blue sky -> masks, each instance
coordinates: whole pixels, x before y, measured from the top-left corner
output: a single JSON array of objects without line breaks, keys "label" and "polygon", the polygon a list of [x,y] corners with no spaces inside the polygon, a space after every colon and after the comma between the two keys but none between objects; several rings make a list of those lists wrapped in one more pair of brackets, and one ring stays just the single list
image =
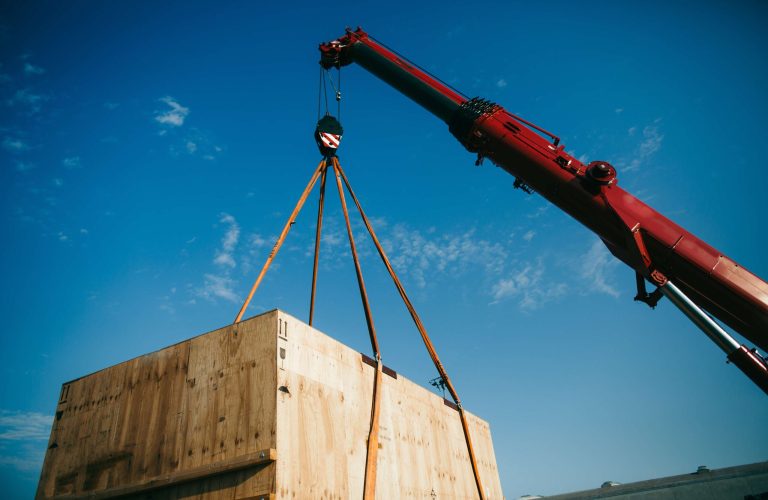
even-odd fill
[{"label": "blue sky", "polygon": [[[768,276],[763,218],[767,188],[764,154],[768,109],[767,6],[760,2],[548,2],[539,6],[506,2],[343,3],[167,2],[5,2],[0,15],[0,265],[3,325],[0,341],[0,486],[8,498],[27,498],[34,491],[61,382],[230,323],[319,157],[311,135],[317,116],[317,43],[342,35],[345,25],[361,27],[467,94],[485,96],[561,136],[568,150],[582,158],[612,161],[624,187],[760,276]],[[768,401],[739,371],[725,364],[723,354],[665,301],[654,312],[633,301],[634,274],[609,256],[593,235],[540,198],[512,189],[513,178],[491,166],[477,167],[441,122],[357,66],[344,69],[342,162],[422,317],[467,408],[490,422],[505,495],[550,494],[594,487],[607,480],[625,482],[768,459]],[[367,353],[369,347],[336,195],[328,198],[315,325],[341,341]],[[385,363],[423,385],[435,375],[421,343],[358,221],[355,225]],[[249,310],[249,315],[277,307],[302,318],[307,314],[315,201],[312,197]]]}]

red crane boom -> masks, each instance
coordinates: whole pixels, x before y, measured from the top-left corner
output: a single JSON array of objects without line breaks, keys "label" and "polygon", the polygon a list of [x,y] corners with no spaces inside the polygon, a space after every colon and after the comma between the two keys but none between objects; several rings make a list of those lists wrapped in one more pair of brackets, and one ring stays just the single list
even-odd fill
[{"label": "red crane boom", "polygon": [[[719,339],[718,335],[727,335],[698,308],[703,308],[764,350],[768,350],[768,284],[720,252],[618,186],[616,168],[604,161],[595,161],[585,164],[567,153],[557,137],[507,111],[503,107],[481,98],[468,98],[376,41],[359,28],[333,41],[320,45],[321,65],[327,69],[357,63],[424,107],[447,124],[451,133],[470,151],[477,154],[479,162],[486,158],[516,177],[515,187],[537,192],[598,235],[614,255],[637,272],[637,299],[654,306],[662,295],[666,295],[704,330],[752,380],[768,394],[768,368],[765,361],[757,352],[733,341]],[[645,280],[657,286],[656,291],[649,294],[645,291]]]}]

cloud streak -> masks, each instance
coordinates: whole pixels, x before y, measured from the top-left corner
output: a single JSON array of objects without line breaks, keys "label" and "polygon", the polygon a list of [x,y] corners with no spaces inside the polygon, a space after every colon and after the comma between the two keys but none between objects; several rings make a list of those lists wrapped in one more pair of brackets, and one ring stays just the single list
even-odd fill
[{"label": "cloud streak", "polygon": [[[632,159],[628,164],[624,166],[623,171],[627,172],[636,170],[643,166],[652,156],[660,150],[664,137],[660,132],[658,126],[654,124],[644,127],[642,131],[642,140],[636,149]],[[633,136],[637,131],[636,126],[628,129],[628,135]],[[657,123],[661,120],[657,120],[653,123]]]},{"label": "cloud streak", "polygon": [[27,108],[30,114],[36,114],[41,110],[43,102],[47,101],[47,96],[33,93],[27,88],[16,90],[16,91],[11,98],[7,99],[6,104],[11,107],[18,106]]},{"label": "cloud streak", "polygon": [[155,116],[155,120],[160,123],[172,127],[179,127],[183,125],[190,112],[190,109],[182,105],[173,98],[167,95],[159,100],[167,105],[172,109],[161,112]]},{"label": "cloud streak", "polygon": [[23,71],[26,76],[43,75],[46,71],[44,68],[34,65],[28,62],[24,62]]},{"label": "cloud streak", "polygon": [[[434,229],[420,230],[405,224],[387,225],[386,220],[378,219],[375,224],[380,239],[396,271],[414,286],[423,289],[471,273],[473,283],[483,288],[477,293],[487,296],[492,304],[511,302],[524,311],[532,311],[561,298],[571,289],[584,289],[591,293],[599,293],[618,297],[619,293],[610,280],[610,273],[616,262],[603,246],[600,240],[592,244],[576,265],[577,272],[556,277],[549,269],[549,262],[544,255],[529,259],[517,257],[508,250],[516,244],[525,243],[528,249],[538,234],[533,230],[522,231],[516,236],[505,236],[504,241],[482,237],[473,229],[457,232],[440,233]],[[211,301],[222,300],[235,303],[242,301],[237,291],[241,275],[252,271],[257,259],[273,240],[256,233],[243,236],[239,222],[229,213],[220,213],[218,223],[224,229],[212,260],[213,269],[203,275],[202,285],[192,291],[197,296]],[[347,238],[333,218],[327,218],[324,227],[321,257],[325,264],[335,265],[348,257]],[[368,238],[362,233],[357,236],[361,259],[378,259],[370,246],[361,243]],[[314,245],[298,248],[302,259],[312,259]]]},{"label": "cloud streak", "polygon": [[24,412],[18,411],[0,410],[0,441],[16,441],[39,440],[47,440],[49,436],[53,418],[52,416],[36,412]]},{"label": "cloud streak", "polygon": [[10,467],[21,473],[33,473],[38,472],[42,464],[45,452],[45,446],[49,437],[53,420],[53,416],[37,412],[15,411],[0,409],[0,466]]},{"label": "cloud streak", "polygon": [[195,294],[200,297],[209,300],[223,299],[232,302],[237,302],[241,299],[235,291],[236,282],[231,275],[232,271],[237,265],[235,253],[240,237],[240,227],[234,216],[227,213],[220,213],[219,222],[227,227],[218,247],[214,253],[213,263],[219,271],[204,274],[202,287],[195,290]]},{"label": "cloud streak", "polygon": [[4,149],[13,153],[20,153],[29,150],[29,146],[25,142],[20,139],[6,136],[2,142],[2,146]]},{"label": "cloud streak", "polygon": [[442,273],[450,268],[451,272],[463,272],[470,266],[479,266],[489,273],[497,273],[503,269],[507,253],[501,244],[475,237],[473,229],[459,234],[426,235],[403,224],[398,224],[393,227],[391,232],[384,238],[382,243],[391,258],[391,263],[398,272],[409,274],[420,288],[426,286],[426,278],[428,274]]},{"label": "cloud streak", "polygon": [[227,225],[227,229],[221,241],[221,246],[217,251],[214,260],[214,264],[230,268],[236,267],[236,262],[233,253],[240,236],[240,226],[232,215],[224,213],[220,215],[220,223]]},{"label": "cloud streak", "polygon": [[579,271],[580,276],[588,286],[588,289],[595,292],[609,295],[613,297],[619,297],[620,293],[609,281],[609,275],[616,266],[619,261],[612,256],[602,241],[598,239],[591,246],[588,250],[579,260],[581,264]]},{"label": "cloud streak", "polygon": [[72,157],[67,157],[62,160],[62,164],[65,168],[72,169],[80,168],[81,166],[81,161],[79,156],[76,156]]},{"label": "cloud streak", "polygon": [[496,304],[508,299],[517,299],[519,307],[523,310],[531,310],[539,308],[545,303],[564,295],[567,290],[567,284],[558,282],[549,282],[544,279],[545,267],[543,259],[538,259],[534,262],[524,264],[494,284],[491,290],[493,300],[492,304]]},{"label": "cloud streak", "polygon": [[197,295],[208,300],[213,300],[217,298],[223,299],[235,303],[239,302],[240,298],[235,291],[235,282],[227,273],[220,275],[209,273],[204,274],[204,283],[202,288],[198,289]]}]

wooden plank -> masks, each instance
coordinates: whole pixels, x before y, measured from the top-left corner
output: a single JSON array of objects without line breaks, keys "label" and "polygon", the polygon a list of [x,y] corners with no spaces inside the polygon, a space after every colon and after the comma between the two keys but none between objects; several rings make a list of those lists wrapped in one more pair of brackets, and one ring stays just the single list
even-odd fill
[{"label": "wooden plank", "polygon": [[148,493],[154,490],[219,475],[254,467],[272,462],[277,459],[277,453],[275,449],[267,449],[259,452],[238,456],[228,460],[208,464],[195,468],[156,477],[152,479],[128,486],[124,486],[77,495],[57,495],[52,498],[59,500],[97,500]]},{"label": "wooden plank", "polygon": [[[275,447],[276,361],[277,313],[272,311],[232,326],[225,327],[69,382],[63,387],[37,492],[37,498],[50,498],[65,495],[92,495],[103,491],[144,484],[157,478],[174,476]],[[255,475],[247,471],[220,475],[192,486],[181,486],[171,494],[186,498],[224,499],[247,496],[274,489],[274,465],[263,467]]]},{"label": "wooden plank", "polygon": [[[366,448],[371,415],[372,380],[376,371],[360,354],[281,311],[280,317],[292,334],[278,342],[279,349],[285,350],[278,376],[278,384],[285,389],[278,392],[277,418],[278,422],[277,448],[281,458],[277,462],[277,499],[306,498],[362,498]],[[443,398],[399,375],[381,377],[381,398],[376,489],[376,498],[426,498],[477,499],[477,491],[458,412],[444,403]],[[468,423],[478,458],[480,474],[488,498],[503,498],[488,424],[468,412]]]}]

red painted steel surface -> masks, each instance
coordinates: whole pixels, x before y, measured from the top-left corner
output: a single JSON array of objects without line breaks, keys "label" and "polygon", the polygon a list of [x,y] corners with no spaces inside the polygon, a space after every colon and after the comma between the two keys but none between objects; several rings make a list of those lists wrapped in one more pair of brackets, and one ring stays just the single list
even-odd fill
[{"label": "red painted steel surface", "polygon": [[[460,140],[469,150],[490,159],[497,165],[512,174],[597,234],[616,257],[646,277],[653,271],[661,272],[672,281],[697,304],[732,327],[764,350],[768,350],[768,284],[718,251],[621,188],[611,166],[605,179],[599,179],[600,170],[589,171],[595,163],[585,165],[564,151],[563,145],[548,140],[498,105],[479,114]],[[430,89],[446,97],[458,107],[467,105],[470,101],[457,92],[373,40],[360,29],[332,42],[320,46],[325,66],[331,54],[340,66],[355,62],[354,45],[364,44],[382,59],[374,61],[380,77],[401,91],[405,84],[399,80],[414,77],[427,88],[420,95]],[[651,269],[644,263],[632,230],[638,227],[651,261]],[[370,54],[365,54],[367,68],[371,68]],[[400,77],[398,71],[408,73]]]},{"label": "red painted steel surface", "polygon": [[[476,130],[485,139],[479,151],[505,170],[521,178],[535,190],[600,236],[619,259],[643,274],[647,272],[637,254],[630,230],[638,224],[654,267],[676,283],[697,304],[726,323],[763,349],[768,349],[768,284],[715,249],[624,190],[615,183],[600,186],[585,175],[586,166],[558,148],[550,148],[549,142],[519,124],[520,132],[515,133],[503,124],[512,119],[502,108],[491,115],[479,118]],[[571,162],[566,169],[554,160],[559,156]]]},{"label": "red painted steel surface", "polygon": [[[425,84],[429,86],[458,103],[464,102],[466,98],[454,90],[399,56],[372,40],[367,33],[358,28],[356,32],[350,31],[336,41],[320,45],[321,56],[330,53],[341,53],[356,43],[364,44],[372,49],[384,58],[390,61],[424,82]],[[346,62],[348,65],[348,61],[343,61],[342,66]]]}]

